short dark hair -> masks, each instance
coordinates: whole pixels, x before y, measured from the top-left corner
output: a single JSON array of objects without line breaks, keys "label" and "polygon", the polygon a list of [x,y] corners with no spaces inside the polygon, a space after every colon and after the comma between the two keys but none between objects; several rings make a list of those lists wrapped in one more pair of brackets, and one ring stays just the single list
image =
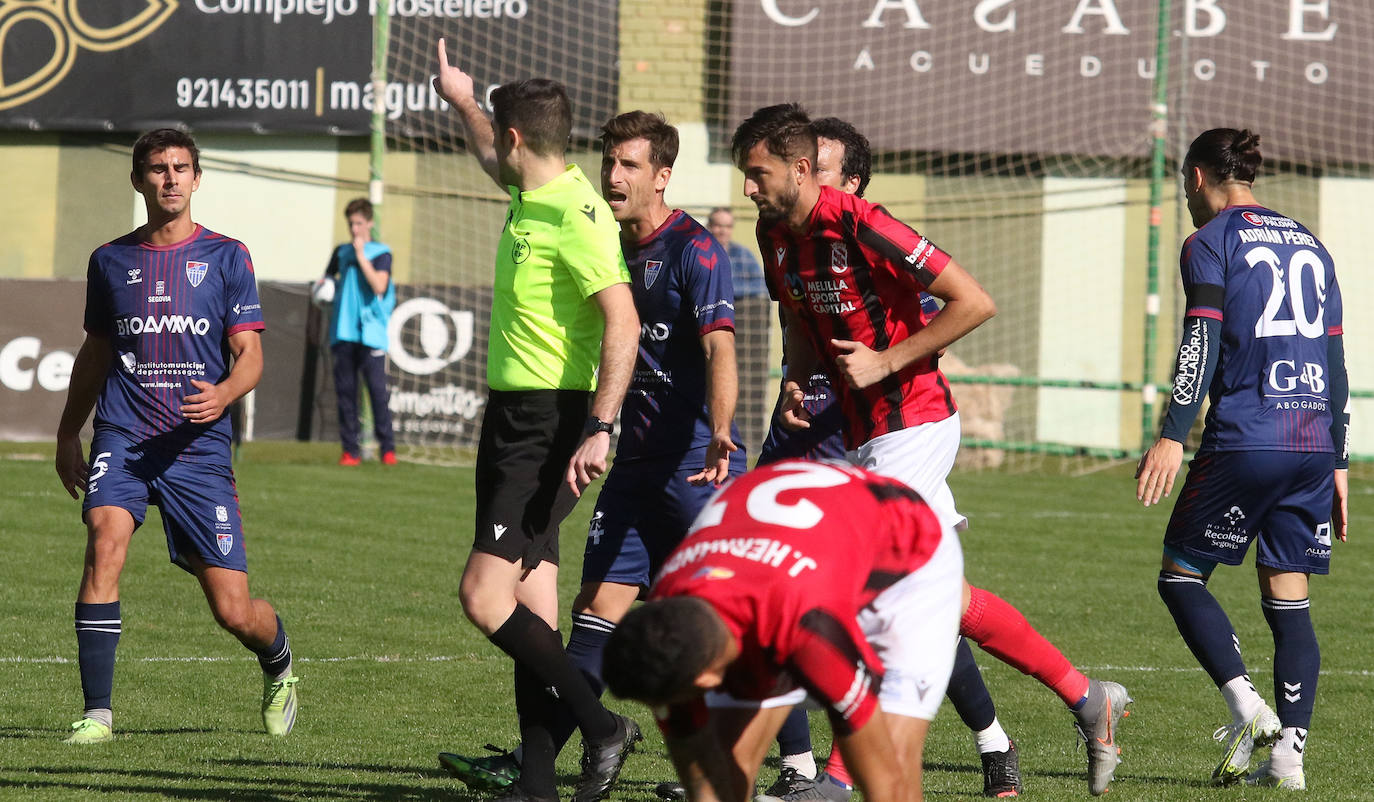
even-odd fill
[{"label": "short dark hair", "polygon": [[171,148],[185,148],[191,155],[194,173],[198,175],[202,172],[199,162],[200,152],[193,138],[189,133],[173,128],[161,128],[146,132],[140,136],[133,146],[132,155],[132,172],[137,175],[146,170],[151,156]]},{"label": "short dark hair", "polygon": [[725,213],[730,215],[733,223],[734,214],[731,208],[726,206],[717,206],[710,210],[707,217],[708,223],[710,223],[710,219],[720,213]]},{"label": "short dark hair", "polygon": [[673,597],[649,602],[628,613],[616,627],[605,645],[601,677],[614,695],[654,705],[661,705],[683,697],[693,686],[698,675],[708,667],[724,646],[720,636],[729,637],[714,611],[705,601],[692,597]]},{"label": "short dark hair", "polygon": [[356,214],[361,214],[369,221],[374,219],[374,211],[372,203],[365,196],[351,200],[346,206],[344,212],[345,219]]},{"label": "short dark hair", "polygon": [[848,122],[836,117],[827,117],[812,121],[812,129],[817,137],[829,139],[839,142],[844,148],[844,157],[841,167],[844,178],[855,177],[860,181],[855,195],[862,197],[872,175],[872,155],[869,141],[857,128]]},{"label": "short dark hair", "polygon": [[1260,136],[1247,129],[1215,128],[1204,132],[1195,139],[1190,146],[1184,161],[1185,170],[1188,166],[1202,167],[1220,180],[1232,179],[1245,182],[1254,182],[1263,159],[1260,149]]},{"label": "short dark hair", "polygon": [[493,119],[498,135],[509,127],[519,131],[532,151],[541,156],[555,156],[564,154],[569,146],[572,126],[571,106],[564,85],[550,79],[527,79],[502,85],[491,92]]},{"label": "short dark hair", "polygon": [[651,162],[656,168],[673,167],[680,146],[678,130],[667,122],[663,114],[634,110],[613,117],[602,126],[601,141],[603,154],[616,145],[638,138],[644,138],[649,144]]},{"label": "short dark hair", "polygon": [[799,103],[785,103],[758,109],[736,129],[732,139],[732,156],[735,164],[741,168],[748,153],[761,142],[766,144],[769,153],[789,162],[802,157],[808,157],[814,167],[817,153],[816,137],[805,109]]}]

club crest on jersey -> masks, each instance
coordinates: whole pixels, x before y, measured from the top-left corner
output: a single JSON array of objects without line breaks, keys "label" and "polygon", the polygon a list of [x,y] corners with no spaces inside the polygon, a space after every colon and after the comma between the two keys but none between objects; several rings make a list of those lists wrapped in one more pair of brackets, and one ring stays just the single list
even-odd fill
[{"label": "club crest on jersey", "polygon": [[647,260],[645,264],[644,275],[644,285],[646,289],[650,288],[660,274],[663,262],[658,260]]},{"label": "club crest on jersey", "polygon": [[847,244],[843,242],[836,242],[831,244],[831,263],[830,268],[833,273],[837,274],[841,274],[845,272],[849,269]]},{"label": "club crest on jersey", "polygon": [[1244,220],[1255,226],[1263,226],[1265,222],[1262,216],[1256,213],[1248,211],[1244,211],[1241,215]]},{"label": "club crest on jersey", "polygon": [[204,262],[187,260],[186,265],[186,277],[193,287],[197,287],[202,283],[208,272],[208,263]]},{"label": "club crest on jersey", "polygon": [[232,533],[217,533],[216,537],[217,547],[221,554],[227,556],[233,548],[233,537]]}]

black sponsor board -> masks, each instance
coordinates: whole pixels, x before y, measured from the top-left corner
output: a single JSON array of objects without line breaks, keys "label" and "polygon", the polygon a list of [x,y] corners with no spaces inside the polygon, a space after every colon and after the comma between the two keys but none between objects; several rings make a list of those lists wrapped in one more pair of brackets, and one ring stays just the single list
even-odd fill
[{"label": "black sponsor board", "polygon": [[[66,2],[0,1],[0,127],[37,130],[134,132],[167,125],[219,131],[300,132],[354,135],[367,133],[375,94],[370,79],[375,0],[70,0]],[[381,102],[391,123],[405,136],[440,130],[434,120],[450,114],[430,86],[438,36],[447,37],[455,62],[472,73],[481,94],[496,84],[527,77],[547,77],[562,81],[571,89],[578,132],[590,133],[614,112],[617,89],[614,57],[618,26],[615,0],[576,3],[576,13],[557,0],[392,0],[392,54]],[[588,48],[605,57],[568,57]]]}]

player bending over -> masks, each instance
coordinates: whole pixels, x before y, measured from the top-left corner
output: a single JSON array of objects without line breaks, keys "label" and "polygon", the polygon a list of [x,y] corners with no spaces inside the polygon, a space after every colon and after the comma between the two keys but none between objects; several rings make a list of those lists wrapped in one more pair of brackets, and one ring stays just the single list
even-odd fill
[{"label": "player bending over", "polygon": [[959,616],[962,558],[957,536],[910,487],[844,463],[787,461],[761,468],[731,482],[701,513],[686,540],[670,555],[645,605],[627,615],[606,646],[604,677],[613,694],[647,703],[654,709],[676,769],[690,799],[743,802],[751,796],[757,771],[788,710],[808,694],[826,709],[851,772],[868,801],[920,800],[923,744],[949,676]]}]

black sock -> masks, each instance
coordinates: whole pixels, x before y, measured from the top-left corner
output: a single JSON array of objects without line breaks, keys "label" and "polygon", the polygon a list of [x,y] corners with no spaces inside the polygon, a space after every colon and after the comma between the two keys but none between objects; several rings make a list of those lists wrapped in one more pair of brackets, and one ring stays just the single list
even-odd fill
[{"label": "black sock", "polygon": [[292,658],[289,640],[280,617],[276,616],[277,632],[272,644],[264,650],[253,650],[257,656],[261,667],[264,673],[275,678],[291,666]]},{"label": "black sock", "polygon": [[112,687],[116,649],[122,629],[122,623],[119,600],[110,603],[92,604],[77,602],[75,606],[75,627],[78,645],[78,659],[85,706],[85,710],[109,709],[111,705]]},{"label": "black sock", "polygon": [[947,691],[947,695],[964,724],[975,734],[991,727],[996,718],[995,705],[985,684],[966,638],[960,637],[956,649],[955,660]]},{"label": "black sock", "polygon": [[[592,691],[599,699],[604,691],[604,685],[600,676],[605,645],[616,625],[607,619],[587,613],[574,613],[572,617],[572,631],[565,650],[570,660],[582,673]],[[566,705],[559,705],[552,731],[555,748],[559,752],[577,728],[576,720]]]},{"label": "black sock", "polygon": [[558,705],[549,687],[545,686],[534,672],[517,662],[514,670],[516,703],[521,739],[521,769],[519,785],[528,795],[546,799],[557,799],[555,765],[556,752],[549,727]]},{"label": "black sock", "polygon": [[615,736],[619,722],[599,701],[582,672],[574,665],[565,652],[558,634],[524,605],[517,605],[510,617],[489,637],[491,641],[537,677],[542,687],[551,687],[563,704],[567,705],[586,739],[592,741],[604,741]]}]

